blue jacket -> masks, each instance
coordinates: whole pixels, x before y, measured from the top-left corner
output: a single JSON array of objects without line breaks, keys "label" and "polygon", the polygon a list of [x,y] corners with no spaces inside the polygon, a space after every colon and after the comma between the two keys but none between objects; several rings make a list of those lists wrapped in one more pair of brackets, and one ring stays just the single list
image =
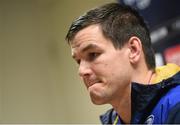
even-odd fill
[{"label": "blue jacket", "polygon": [[[166,65],[166,69],[161,70],[161,74],[158,74],[162,77],[162,72],[167,75],[166,76],[164,80],[164,78],[158,78],[159,83],[149,85],[145,85],[137,83],[132,82],[131,102],[132,102],[131,107],[132,111],[130,112],[132,113],[131,124],[171,124],[176,123],[176,124],[180,123],[180,73],[179,68],[180,67],[176,66],[176,73],[174,73],[174,71],[172,76],[171,69],[170,67],[169,71]],[[114,109],[109,109],[105,114],[100,116],[100,121],[101,119],[102,124],[123,124],[123,122]],[[168,70],[168,73],[164,72]]]}]

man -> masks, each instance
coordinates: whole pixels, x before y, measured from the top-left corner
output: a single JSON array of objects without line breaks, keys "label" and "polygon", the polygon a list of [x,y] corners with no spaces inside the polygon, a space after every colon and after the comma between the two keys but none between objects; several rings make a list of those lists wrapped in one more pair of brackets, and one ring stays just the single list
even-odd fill
[{"label": "man", "polygon": [[120,5],[117,3],[110,3],[103,6],[90,10],[73,22],[67,34],[66,38],[71,47],[72,56],[79,65],[79,74],[85,84],[90,95],[91,99],[94,104],[111,104],[113,108],[109,110],[103,115],[100,117],[103,124],[143,123],[153,124],[154,123],[180,123],[180,85],[179,87],[180,79],[180,67],[173,64],[171,64],[155,69],[155,62],[153,50],[151,44],[149,32],[147,27],[143,20],[136,11],[129,7]]}]

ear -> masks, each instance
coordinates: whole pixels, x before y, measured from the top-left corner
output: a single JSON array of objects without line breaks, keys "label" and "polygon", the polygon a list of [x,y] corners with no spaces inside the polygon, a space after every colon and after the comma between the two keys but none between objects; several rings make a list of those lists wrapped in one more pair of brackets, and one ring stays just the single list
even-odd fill
[{"label": "ear", "polygon": [[130,50],[129,56],[130,62],[130,63],[135,64],[138,62],[139,62],[141,56],[142,50],[142,45],[141,41],[138,37],[134,36],[130,38],[128,42],[128,47]]}]

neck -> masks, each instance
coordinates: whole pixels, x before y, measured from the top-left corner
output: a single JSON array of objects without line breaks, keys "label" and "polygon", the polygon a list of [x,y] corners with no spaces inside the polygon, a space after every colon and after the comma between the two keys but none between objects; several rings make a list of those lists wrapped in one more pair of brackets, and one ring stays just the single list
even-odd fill
[{"label": "neck", "polygon": [[111,105],[112,105],[114,109],[121,118],[123,121],[123,122],[128,124],[129,122],[130,124],[131,116],[131,85],[130,85],[120,94],[124,93],[121,97],[115,100],[114,99],[112,103],[111,101]]},{"label": "neck", "polygon": [[134,70],[134,72],[132,76],[133,76],[132,79],[133,82],[135,82],[143,84],[150,84],[152,80],[152,78],[153,78],[155,74],[153,70],[150,70],[146,67],[143,68]]},{"label": "neck", "polygon": [[[115,111],[116,111],[123,121],[125,123],[129,124],[131,120],[131,84],[127,87],[126,88],[122,93],[121,91],[121,95],[123,93],[125,93],[115,100],[113,100],[113,102],[111,104],[113,107]],[[155,74],[153,70],[148,70],[146,67],[145,69],[137,70],[134,72],[135,74],[133,79],[133,76],[131,81],[144,84],[150,84],[152,79],[153,78]]]}]

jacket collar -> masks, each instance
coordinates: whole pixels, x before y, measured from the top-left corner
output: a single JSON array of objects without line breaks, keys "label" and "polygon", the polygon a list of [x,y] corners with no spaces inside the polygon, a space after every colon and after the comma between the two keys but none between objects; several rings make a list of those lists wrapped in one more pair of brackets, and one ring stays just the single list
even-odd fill
[{"label": "jacket collar", "polygon": [[[146,118],[146,115],[155,107],[153,107],[159,100],[168,90],[177,85],[180,84],[180,67],[176,65],[172,64],[167,64],[167,65],[162,67],[158,67],[156,70],[156,78],[152,80],[155,84],[148,85],[144,85],[139,83],[132,82],[132,90],[131,94],[132,106],[132,118],[131,123],[143,123],[144,118]],[[101,122],[104,124],[109,124],[113,123],[114,120],[117,115],[116,111],[113,109],[110,110],[105,113],[105,114],[100,116]]]},{"label": "jacket collar", "polygon": [[[133,82],[132,85],[132,94],[131,98],[132,102],[132,116],[131,123],[143,123],[143,122],[148,114],[150,112],[151,112],[154,107],[153,107],[166,92],[173,87],[180,84],[180,72],[179,72],[172,77],[171,77],[156,84],[149,85],[145,85]],[[113,123],[114,120],[117,115],[116,111],[114,109],[110,109],[104,114],[100,116],[101,122],[104,124],[109,124]]]},{"label": "jacket collar", "polygon": [[[138,123],[139,120],[142,121],[145,120],[146,116],[145,114],[147,114],[151,112],[154,107],[158,102],[162,96],[168,92],[168,90],[180,84],[180,72],[178,72],[178,73],[171,77],[158,83],[149,85],[145,85],[137,83],[132,83],[132,89],[131,96],[132,104],[131,102],[132,110],[132,117],[131,122],[134,123]],[[141,123],[143,122],[139,122]]]}]

